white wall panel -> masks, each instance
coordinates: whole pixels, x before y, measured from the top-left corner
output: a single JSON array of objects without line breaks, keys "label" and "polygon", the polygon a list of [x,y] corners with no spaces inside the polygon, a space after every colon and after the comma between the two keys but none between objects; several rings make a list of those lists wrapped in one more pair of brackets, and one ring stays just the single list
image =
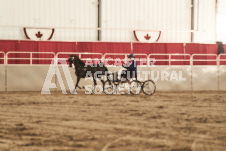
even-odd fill
[{"label": "white wall panel", "polygon": [[[0,39],[25,39],[22,27],[28,26],[43,27],[56,27],[55,33],[52,40],[79,41],[97,41],[97,29],[80,29],[83,28],[97,28],[98,22],[98,0],[0,0]],[[151,30],[163,30],[162,34],[158,42],[191,42],[191,32],[174,32],[177,31],[186,31],[191,30],[191,22],[192,18],[191,13],[192,8],[191,3],[192,0],[101,0],[101,19],[100,24],[102,28],[107,29],[105,28],[122,29],[120,30],[103,30],[100,35],[102,41],[135,41],[132,30],[136,29]],[[195,15],[194,24],[198,31],[194,33],[193,42],[212,42],[216,40],[216,6],[218,9],[220,14],[224,14],[225,0],[218,0],[218,5],[216,5],[216,0],[194,0],[195,6],[194,5]],[[15,26],[14,28],[8,26]]]},{"label": "white wall panel", "polygon": [[214,42],[216,39],[216,0],[198,0],[198,28],[198,32],[195,33],[194,42]]},{"label": "white wall panel", "polygon": [[97,18],[98,8],[96,4],[97,0],[36,0],[0,0],[0,12],[1,10],[0,19],[0,26],[18,26],[18,28],[0,28],[0,39],[24,39],[23,27],[31,26],[36,27],[56,27],[55,33],[52,40],[66,40],[89,41],[91,40],[96,41],[97,39],[97,30],[77,30],[73,29],[74,27],[79,28],[97,28],[97,24],[98,22]]},{"label": "white wall panel", "polygon": [[162,35],[159,41],[162,42],[190,42],[191,36],[190,38],[191,33],[177,32],[173,32],[170,30],[182,30],[184,31],[191,30],[191,0],[122,0],[102,0],[101,7],[102,13],[102,17],[101,24],[102,28],[114,28],[127,29],[126,31],[121,30],[117,30],[113,32],[108,30],[102,31],[102,41],[135,41],[132,32],[134,29],[153,30],[163,30]]},{"label": "white wall panel", "polygon": [[225,30],[226,22],[226,0],[218,0],[217,3],[217,14],[216,18],[217,16],[216,21],[217,19],[216,28],[216,34],[217,38],[216,36],[217,41],[223,41],[225,44],[226,40],[226,28]]}]

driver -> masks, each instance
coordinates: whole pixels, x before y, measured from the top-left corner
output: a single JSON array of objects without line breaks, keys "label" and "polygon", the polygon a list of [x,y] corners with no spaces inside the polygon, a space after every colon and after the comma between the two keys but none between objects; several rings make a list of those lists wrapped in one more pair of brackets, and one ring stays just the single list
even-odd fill
[{"label": "driver", "polygon": [[128,77],[133,79],[134,78],[138,79],[137,78],[137,64],[135,60],[135,55],[134,54],[130,54],[129,57],[129,62],[125,65],[121,65],[128,70],[126,71],[127,75],[126,73],[127,76],[129,73],[130,76]]}]

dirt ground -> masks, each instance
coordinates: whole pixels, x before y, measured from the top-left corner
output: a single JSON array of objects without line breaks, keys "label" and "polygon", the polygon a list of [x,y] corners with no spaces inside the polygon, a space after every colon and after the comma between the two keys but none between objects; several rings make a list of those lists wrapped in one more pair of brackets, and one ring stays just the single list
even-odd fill
[{"label": "dirt ground", "polygon": [[152,96],[145,96],[143,93],[137,96],[127,95],[85,95],[83,91],[79,91],[77,95],[64,95],[60,92],[54,92],[50,95],[43,95],[39,92],[0,92],[0,151],[6,151],[17,150],[21,151],[44,150],[96,151],[192,151],[221,151],[226,150],[226,92],[157,92]]}]

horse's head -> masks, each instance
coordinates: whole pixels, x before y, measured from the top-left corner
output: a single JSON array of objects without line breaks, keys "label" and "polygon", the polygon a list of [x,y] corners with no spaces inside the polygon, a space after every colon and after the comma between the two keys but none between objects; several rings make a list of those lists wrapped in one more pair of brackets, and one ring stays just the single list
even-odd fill
[{"label": "horse's head", "polygon": [[68,58],[69,66],[70,67],[72,67],[72,65],[74,61],[74,56],[73,55],[69,55],[69,60]]},{"label": "horse's head", "polygon": [[75,63],[79,63],[80,60],[78,56],[74,55],[73,58],[74,56],[74,61]]},{"label": "horse's head", "polygon": [[75,55],[70,55],[68,60],[69,64],[69,67],[72,67],[72,64],[77,65],[75,64],[80,65],[85,65],[85,63],[79,59],[79,57]]}]

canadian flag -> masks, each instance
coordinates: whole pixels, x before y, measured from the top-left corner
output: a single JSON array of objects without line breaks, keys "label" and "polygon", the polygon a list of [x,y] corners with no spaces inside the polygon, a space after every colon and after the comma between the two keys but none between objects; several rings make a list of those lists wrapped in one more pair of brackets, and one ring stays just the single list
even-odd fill
[{"label": "canadian flag", "polygon": [[161,33],[161,31],[151,31],[137,30],[132,31],[134,32],[135,39],[140,42],[157,42],[159,40]]},{"label": "canadian flag", "polygon": [[54,28],[37,28],[29,27],[25,27],[24,30],[25,35],[27,39],[34,40],[50,40],[52,37],[54,33]]}]

